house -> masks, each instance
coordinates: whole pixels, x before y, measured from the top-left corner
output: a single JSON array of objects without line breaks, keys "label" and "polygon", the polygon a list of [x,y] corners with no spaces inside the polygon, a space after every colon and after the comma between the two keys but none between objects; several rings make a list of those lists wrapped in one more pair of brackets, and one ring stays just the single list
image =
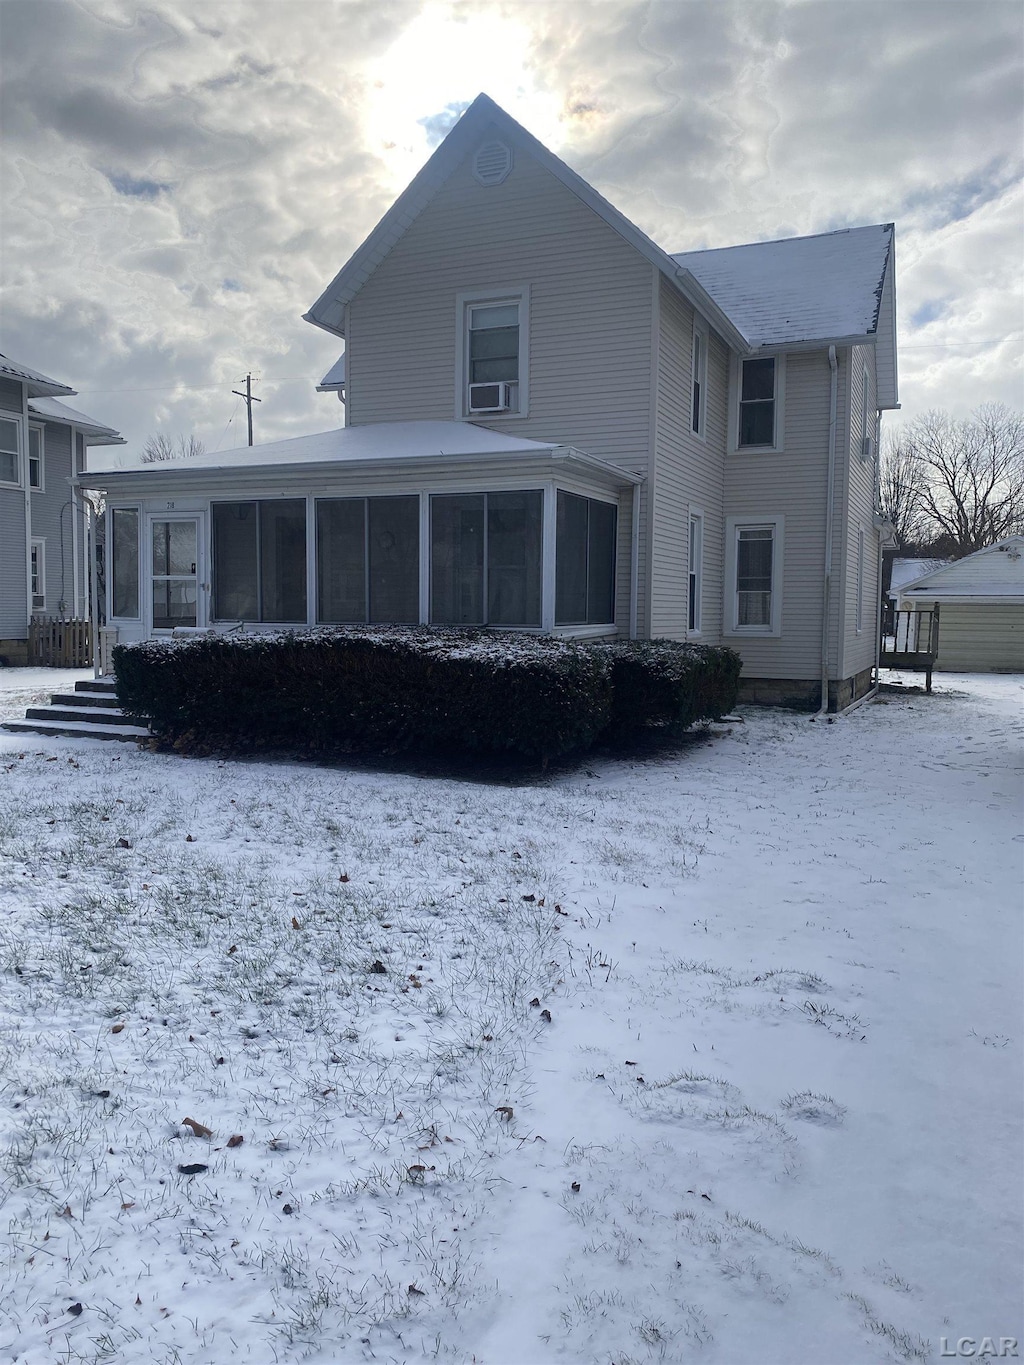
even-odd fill
[{"label": "house", "polygon": [[87,447],[124,443],[116,431],[67,405],[62,399],[75,395],[75,390],[5,356],[0,356],[0,664],[28,664],[29,622],[34,615],[88,620],[90,590],[83,507],[73,496],[71,480],[85,470]]},{"label": "house", "polygon": [[486,96],[478,98],[308,312],[305,319],[345,342],[344,356],[319,385],[344,402],[344,425],[332,431],[242,451],[131,469],[90,470],[81,483],[106,494],[113,556],[107,611],[122,640],[142,639],[179,627],[375,622],[463,623],[543,631],[575,637],[662,637],[730,645],[742,653],[747,696],[806,707],[842,707],[869,691],[876,657],[881,523],[875,509],[880,412],[897,406],[893,225],[884,224],[788,240],[672,255],[656,244]]},{"label": "house", "polygon": [[901,588],[899,604],[901,610],[928,610],[939,607],[938,652],[935,665],[938,670],[978,672],[1024,672],[1024,535],[1015,535],[921,576]]},{"label": "house", "polygon": [[898,603],[903,587],[923,576],[950,563],[948,558],[912,558],[896,557],[892,559],[888,593],[889,600],[894,606]]}]

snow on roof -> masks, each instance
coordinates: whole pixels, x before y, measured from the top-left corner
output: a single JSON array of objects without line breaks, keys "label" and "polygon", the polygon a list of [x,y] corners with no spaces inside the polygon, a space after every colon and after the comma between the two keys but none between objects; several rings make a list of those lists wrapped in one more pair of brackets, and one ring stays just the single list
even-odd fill
[{"label": "snow on roof", "polygon": [[316,387],[316,392],[333,391],[344,387],[346,379],[345,353],[343,353],[325,375]]},{"label": "snow on roof", "polygon": [[895,595],[906,585],[935,570],[946,566],[950,561],[945,558],[893,558],[890,585],[890,594]]},{"label": "snow on roof", "polygon": [[262,445],[156,462],[138,462],[101,465],[92,461],[89,472],[134,470],[156,471],[245,468],[326,463],[352,463],[364,461],[494,454],[544,454],[560,448],[562,443],[535,441],[506,435],[465,421],[418,421],[378,423],[346,427]]},{"label": "snow on roof", "polygon": [[116,430],[91,418],[54,398],[33,398],[28,401],[29,412],[48,420],[68,425],[73,425],[81,429],[86,438],[86,445],[100,445],[125,444],[124,440]]},{"label": "snow on roof", "polygon": [[0,355],[0,377],[27,382],[29,397],[60,394],[73,395],[75,390],[5,356]]},{"label": "snow on roof", "polygon": [[691,272],[755,347],[809,341],[826,341],[873,335],[877,329],[883,279],[893,244],[893,224],[845,229],[820,235],[674,254],[675,263]]},{"label": "snow on roof", "polygon": [[1024,597],[1024,535],[1010,537],[915,579],[901,590],[901,596],[941,599],[945,597]]}]

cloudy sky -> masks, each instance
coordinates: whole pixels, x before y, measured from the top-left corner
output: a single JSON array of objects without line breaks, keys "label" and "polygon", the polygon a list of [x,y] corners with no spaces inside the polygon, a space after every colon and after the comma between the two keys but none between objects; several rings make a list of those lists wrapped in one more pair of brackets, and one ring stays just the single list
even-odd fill
[{"label": "cloudy sky", "polygon": [[483,89],[667,249],[677,251],[896,220],[902,397],[906,416],[937,406],[962,412],[987,399],[1024,407],[1022,123],[1024,112],[1024,27],[1018,0],[698,0],[428,3],[380,0],[0,0],[4,138],[0,350],[79,389],[78,407],[121,430],[135,451],[150,432],[196,433],[214,450],[245,444],[245,409],[232,393],[253,372],[257,442],[339,425],[338,400],[313,389],[341,346],[300,318],[422,163],[461,109]]}]

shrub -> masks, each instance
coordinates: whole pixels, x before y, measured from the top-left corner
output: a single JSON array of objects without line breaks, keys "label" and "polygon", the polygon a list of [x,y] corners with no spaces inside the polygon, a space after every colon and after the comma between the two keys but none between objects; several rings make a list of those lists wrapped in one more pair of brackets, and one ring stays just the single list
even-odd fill
[{"label": "shrub", "polygon": [[155,735],[183,750],[384,752],[437,750],[503,753],[543,759],[590,747],[608,724],[611,710],[610,664],[607,656],[585,646],[545,637],[451,629],[355,627],[229,636],[215,635],[115,646],[114,655],[119,701],[127,716],[150,721]]},{"label": "shrub", "polygon": [[646,729],[660,729],[668,738],[677,738],[696,722],[716,719],[728,713],[735,706],[742,663],[739,654],[728,648],[689,644],[663,639],[614,642],[591,647],[608,659],[611,670],[613,697],[608,737],[615,740],[625,740]]}]

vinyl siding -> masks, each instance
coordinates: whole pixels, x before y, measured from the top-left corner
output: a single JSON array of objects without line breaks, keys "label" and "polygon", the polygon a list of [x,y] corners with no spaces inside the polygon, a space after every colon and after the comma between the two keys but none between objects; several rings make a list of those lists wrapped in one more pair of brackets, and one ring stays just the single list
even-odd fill
[{"label": "vinyl siding", "polygon": [[0,378],[0,410],[11,411],[21,414],[23,410],[22,385],[16,381],[5,378]]},{"label": "vinyl siding", "polygon": [[22,489],[0,489],[0,639],[26,639],[28,615],[27,606],[27,550],[25,532],[25,499]]},{"label": "vinyl siding", "polygon": [[[785,518],[781,636],[757,637],[728,634],[732,604],[725,604],[722,641],[739,651],[744,661],[744,674],[750,678],[816,679],[821,670],[822,573],[827,482],[830,374],[827,351],[789,354],[786,358],[783,449],[776,453],[736,451],[725,456],[725,513],[755,520],[780,515]],[[843,378],[840,373],[838,429],[843,431],[845,408]],[[841,470],[837,470],[836,495],[837,512],[841,508],[842,490]],[[834,627],[832,643],[832,668],[834,673],[838,641],[838,626]],[[841,544],[842,520],[836,519],[834,546]],[[725,554],[734,554],[734,546],[726,545]],[[846,466],[840,442],[839,462]],[[737,401],[733,392],[728,401]]]},{"label": "vinyl siding", "polygon": [[[653,266],[530,156],[517,152],[513,171],[503,184],[484,188],[472,178],[468,160],[458,168],[349,304],[346,349],[348,369],[347,419],[350,424],[429,418],[451,420],[455,415],[456,355],[461,324],[455,296],[466,291],[529,285],[529,412],[525,417],[496,418],[479,423],[517,436],[562,442],[646,475],[650,461],[652,400]],[[641,603],[646,602],[647,546],[643,528],[640,546]]]},{"label": "vinyl siding", "polygon": [[657,360],[658,364],[654,481],[654,516],[651,541],[651,635],[686,639],[688,620],[689,520],[691,508],[704,513],[701,642],[716,643],[721,631],[723,577],[724,485],[728,375],[728,348],[709,328],[704,441],[692,432],[692,359],[694,310],[665,280],[660,281]]},{"label": "vinyl siding", "polygon": [[[862,346],[843,353],[843,363],[847,381],[849,420],[846,425],[842,446],[846,453],[841,547],[842,573],[840,588],[842,647],[838,671],[839,678],[849,678],[874,665],[876,656],[879,534],[873,523],[876,460],[863,460],[860,453],[863,434],[874,435],[876,392],[874,347]],[[858,634],[856,627],[858,583],[858,532],[864,530],[864,556],[862,628]],[[866,367],[868,380],[867,395],[864,394],[864,373]]]},{"label": "vinyl siding", "polygon": [[72,469],[71,429],[67,426],[50,423],[44,423],[44,491],[31,493],[31,536],[45,540],[45,578],[46,600],[40,614],[57,615],[63,602],[66,616],[74,614],[74,581],[73,528],[70,480]]},{"label": "vinyl siding", "polygon": [[[940,603],[939,651],[935,666],[938,670],[977,672],[1002,671],[1024,672],[1024,606],[1017,604],[981,603]],[[933,601],[914,602],[914,607],[931,608]]]}]

